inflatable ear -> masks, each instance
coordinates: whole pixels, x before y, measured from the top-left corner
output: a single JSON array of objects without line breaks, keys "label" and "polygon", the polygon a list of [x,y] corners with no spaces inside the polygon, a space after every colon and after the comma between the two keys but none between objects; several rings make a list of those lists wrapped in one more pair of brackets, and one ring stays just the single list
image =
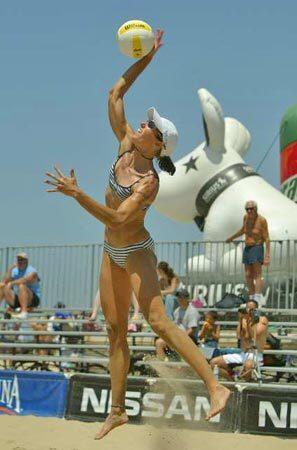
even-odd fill
[{"label": "inflatable ear", "polygon": [[243,158],[250,146],[251,141],[251,137],[249,132],[237,119],[227,117],[225,120],[225,147],[227,150],[231,148],[235,151]]},{"label": "inflatable ear", "polygon": [[216,151],[225,152],[224,145],[225,123],[222,110],[220,105],[216,99],[205,89],[198,89],[198,95],[201,105],[202,110],[206,141],[207,144],[210,149]]}]

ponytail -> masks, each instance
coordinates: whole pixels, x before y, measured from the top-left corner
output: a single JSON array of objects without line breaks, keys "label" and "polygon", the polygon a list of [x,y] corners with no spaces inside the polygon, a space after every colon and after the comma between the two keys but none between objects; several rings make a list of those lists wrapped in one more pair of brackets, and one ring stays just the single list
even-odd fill
[{"label": "ponytail", "polygon": [[172,161],[170,157],[166,156],[162,156],[158,158],[158,162],[159,168],[163,171],[165,171],[171,175],[171,176],[175,174],[176,168]]}]

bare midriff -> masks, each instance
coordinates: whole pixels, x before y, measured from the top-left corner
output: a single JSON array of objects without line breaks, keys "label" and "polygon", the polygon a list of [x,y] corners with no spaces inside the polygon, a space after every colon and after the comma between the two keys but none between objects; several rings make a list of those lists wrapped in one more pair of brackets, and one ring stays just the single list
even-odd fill
[{"label": "bare midriff", "polygon": [[[107,227],[105,229],[105,241],[111,245],[118,248],[124,247],[135,244],[145,240],[149,235],[149,233],[146,229],[144,225],[144,219],[147,212],[141,209],[134,220],[123,226],[118,230],[114,230]],[[117,210],[123,201],[117,197],[115,193],[114,194],[109,186],[107,188],[105,195],[105,200],[106,206],[112,209]]]},{"label": "bare midriff", "polygon": [[265,219],[259,215],[255,218],[249,219],[246,215],[244,219],[244,224],[245,242],[247,246],[260,245],[264,243],[267,237],[267,228]]}]

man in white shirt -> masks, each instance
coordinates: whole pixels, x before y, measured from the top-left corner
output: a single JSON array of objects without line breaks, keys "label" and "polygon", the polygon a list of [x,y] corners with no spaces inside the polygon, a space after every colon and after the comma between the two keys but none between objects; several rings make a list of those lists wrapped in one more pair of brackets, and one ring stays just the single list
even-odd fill
[{"label": "man in white shirt", "polygon": [[[197,309],[191,304],[192,300],[191,301],[189,293],[185,288],[177,290],[176,295],[179,306],[175,309],[174,314],[174,322],[189,335],[189,336],[196,344],[198,338],[199,324],[200,316]],[[166,359],[166,354],[167,345],[162,338],[157,338],[155,342],[156,350],[156,354],[159,359]]]}]

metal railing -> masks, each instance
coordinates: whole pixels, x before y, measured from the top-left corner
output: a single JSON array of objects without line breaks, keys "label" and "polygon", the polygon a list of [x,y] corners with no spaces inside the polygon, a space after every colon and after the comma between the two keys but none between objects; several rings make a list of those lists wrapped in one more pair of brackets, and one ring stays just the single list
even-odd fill
[{"label": "metal railing", "polygon": [[[102,244],[90,244],[86,245],[10,247],[0,248],[0,273],[3,277],[7,267],[14,261],[17,252],[24,251],[29,255],[30,263],[37,269],[41,279],[42,287],[42,307],[52,307],[60,301],[73,308],[89,308],[97,289],[99,268],[103,249]],[[205,305],[211,306],[221,299],[225,292],[241,293],[245,286],[242,258],[243,242],[239,242],[228,244],[224,242],[164,242],[156,243],[156,252],[158,261],[166,260],[191,291],[194,298],[200,298],[205,301]],[[271,264],[263,269],[263,292],[267,307],[291,309],[297,308],[297,240],[271,241]]]},{"label": "metal railing", "polygon": [[[86,323],[85,319],[64,320],[58,319],[54,321],[55,325],[63,323],[70,324],[74,327],[72,331],[57,330],[13,329],[4,329],[12,324],[21,323],[16,319],[0,319],[0,366],[5,368],[13,366],[15,368],[19,367],[23,370],[32,370],[32,368],[41,368],[49,370],[48,364],[53,364],[63,370],[89,371],[88,365],[99,367],[107,370],[109,360],[106,356],[109,349],[108,336],[107,331],[82,331],[82,327]],[[154,341],[157,334],[150,332],[127,333],[130,352],[155,353]],[[297,374],[297,368],[289,365],[284,366],[285,361],[288,356],[296,358],[297,352],[296,348],[288,348],[264,350],[264,354],[283,357],[281,366],[264,366],[258,369],[262,372],[278,373],[280,372],[293,375]],[[224,328],[224,332],[220,340],[222,350],[236,342],[236,330],[237,321],[226,320],[217,322]],[[150,359],[134,363],[136,368],[142,365],[154,366],[158,364],[188,368],[188,364],[182,361],[162,362]],[[287,343],[291,346],[296,342],[297,336],[294,332],[287,336],[278,336],[282,345]],[[279,322],[270,322],[270,325],[282,326],[286,325],[293,330],[297,328],[297,322]],[[42,323],[53,324],[53,320],[36,319],[36,323]],[[211,358],[207,348],[199,347],[207,358]],[[27,322],[29,326],[33,319],[24,319],[22,323]],[[52,339],[44,341],[40,339],[45,336]],[[233,330],[228,330],[231,325]],[[276,359],[273,364],[278,364]]]}]

